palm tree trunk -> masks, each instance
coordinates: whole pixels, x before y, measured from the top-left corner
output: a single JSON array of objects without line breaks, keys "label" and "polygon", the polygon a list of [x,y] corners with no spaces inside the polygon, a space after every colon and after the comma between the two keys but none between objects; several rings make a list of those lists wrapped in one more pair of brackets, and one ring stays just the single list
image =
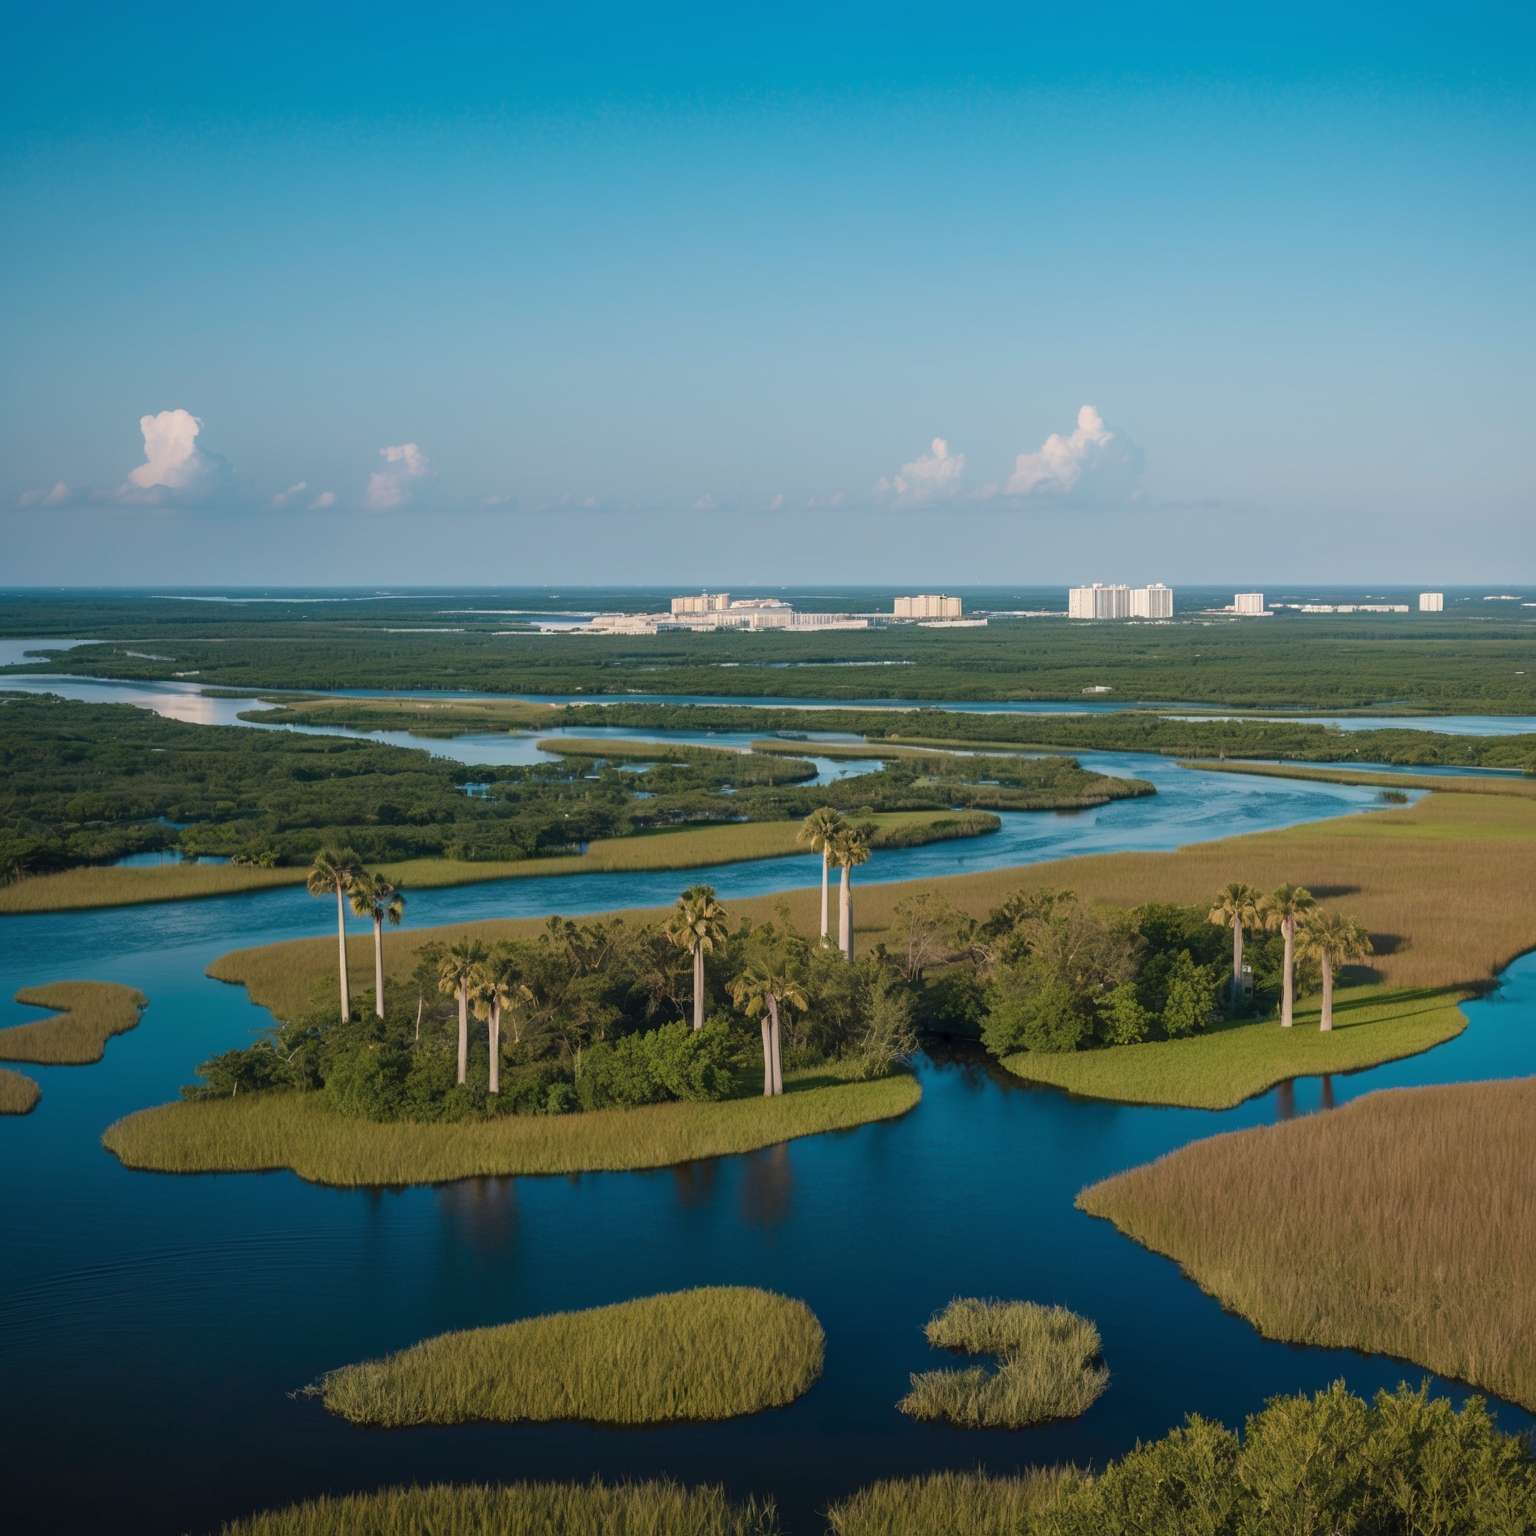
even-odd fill
[{"label": "palm tree trunk", "polygon": [[1232,1005],[1234,1009],[1240,1004],[1243,994],[1242,970],[1243,948],[1243,930],[1241,918],[1233,916],[1233,966]]},{"label": "palm tree trunk", "polygon": [[764,1096],[773,1096],[773,1065],[769,1017],[765,1014],[761,1020],[761,1025],[764,1060]]},{"label": "palm tree trunk", "polygon": [[829,862],[828,851],[824,845],[822,851],[820,929],[821,939],[825,942],[829,935]]},{"label": "palm tree trunk", "polygon": [[415,1043],[419,1045],[421,1024],[424,1008],[424,996],[419,990],[418,997],[418,1012],[416,1017],[415,1036]]},{"label": "palm tree trunk", "polygon": [[350,1019],[350,1007],[343,890],[339,880],[336,885],[338,917],[339,966],[340,1005],[342,1021]]},{"label": "palm tree trunk", "polygon": [[839,946],[847,960],[852,961],[852,934],[850,866],[845,864],[841,867],[840,886],[839,930]]},{"label": "palm tree trunk", "polygon": [[695,943],[693,951],[693,1027],[695,1031],[702,1029],[704,1021],[704,958],[702,944]]},{"label": "palm tree trunk", "polygon": [[458,1052],[457,1061],[457,1084],[464,1085],[467,1079],[468,1028],[467,1017],[467,980],[461,980],[457,992],[459,1012]]},{"label": "palm tree trunk", "polygon": [[1283,983],[1281,1014],[1281,1025],[1288,1028],[1293,1026],[1294,988],[1294,942],[1296,923],[1294,917],[1288,917],[1282,921],[1282,932],[1284,940]]},{"label": "palm tree trunk", "polygon": [[1325,951],[1320,956],[1322,975],[1322,1007],[1320,1025],[1320,1031],[1331,1031],[1333,1026],[1332,1008],[1333,996],[1333,973],[1331,956]]},{"label": "palm tree trunk", "polygon": [[376,1015],[382,1021],[385,1017],[384,986],[384,973],[382,955],[382,917],[376,914],[374,918],[376,1003]]},{"label": "palm tree trunk", "polygon": [[773,1095],[783,1095],[783,1086],[780,1041],[780,1030],[777,998],[770,992],[767,999],[770,1015],[770,1027]]},{"label": "palm tree trunk", "polygon": [[490,1009],[488,1025],[489,1063],[489,1093],[494,1095],[499,1094],[499,1046],[501,1005],[498,998],[493,998]]}]

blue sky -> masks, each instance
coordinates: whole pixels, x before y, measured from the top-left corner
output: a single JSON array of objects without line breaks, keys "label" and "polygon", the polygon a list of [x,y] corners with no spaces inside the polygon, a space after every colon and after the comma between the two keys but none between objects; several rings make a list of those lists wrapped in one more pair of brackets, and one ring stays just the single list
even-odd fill
[{"label": "blue sky", "polygon": [[1529,6],[775,6],[464,6],[9,7],[0,146],[0,507],[10,581],[636,582],[905,581],[1533,580],[1533,70],[1536,17]]}]

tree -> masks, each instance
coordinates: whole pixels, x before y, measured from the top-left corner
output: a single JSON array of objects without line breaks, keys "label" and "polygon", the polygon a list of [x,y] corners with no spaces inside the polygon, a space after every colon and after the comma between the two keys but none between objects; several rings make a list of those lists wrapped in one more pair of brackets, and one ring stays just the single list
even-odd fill
[{"label": "tree", "polygon": [[442,992],[454,994],[458,1003],[459,1023],[457,1069],[457,1083],[463,1085],[467,1079],[468,1035],[468,1011],[470,995],[478,969],[488,958],[488,949],[480,941],[464,936],[446,949],[439,963],[439,987]]},{"label": "tree", "polygon": [[853,959],[853,930],[851,884],[851,868],[867,862],[871,854],[868,836],[860,827],[846,826],[829,837],[828,855],[831,862],[840,868],[839,946],[846,960],[851,963]]},{"label": "tree", "polygon": [[926,890],[898,902],[894,909],[895,961],[908,983],[921,982],[927,967],[949,959],[968,942],[976,925],[937,891]]},{"label": "tree", "polygon": [[371,918],[374,930],[376,1014],[381,1021],[385,1016],[382,928],[386,918],[393,925],[399,926],[403,916],[404,896],[382,875],[362,870],[353,880],[350,891],[352,909],[358,916]]},{"label": "tree", "polygon": [[338,922],[340,1002],[341,1016],[344,1021],[350,1019],[350,1004],[345,924],[345,897],[354,880],[362,873],[357,855],[352,849],[327,846],[315,855],[307,881],[308,891],[315,896],[323,896],[335,891]]},{"label": "tree", "polygon": [[417,951],[417,962],[410,978],[418,990],[418,1008],[415,1027],[415,1043],[420,1043],[421,1029],[427,995],[437,995],[441,960],[447,951],[439,941],[429,941]]},{"label": "tree", "polygon": [[1336,910],[1317,908],[1307,913],[1298,930],[1301,952],[1318,958],[1322,972],[1322,1004],[1320,1031],[1332,1031],[1333,968],[1374,953],[1368,932],[1363,925]]},{"label": "tree", "polygon": [[822,861],[821,882],[820,937],[825,942],[829,935],[829,886],[830,840],[847,825],[841,813],[833,807],[821,806],[804,819],[797,839],[820,853]]},{"label": "tree", "polygon": [[1217,926],[1230,926],[1233,931],[1233,975],[1231,999],[1234,1009],[1241,1002],[1243,988],[1242,977],[1243,939],[1244,925],[1254,926],[1261,922],[1260,907],[1263,897],[1256,887],[1241,882],[1233,882],[1221,889],[1208,915],[1208,921]]},{"label": "tree", "polygon": [[1293,1027],[1295,943],[1298,923],[1316,904],[1310,890],[1287,883],[1264,897],[1260,905],[1261,920],[1267,931],[1280,931],[1284,940],[1281,1027]]},{"label": "tree", "polygon": [[703,885],[689,887],[679,898],[676,909],[666,925],[666,935],[678,948],[690,951],[693,964],[693,1029],[700,1030],[704,1024],[705,990],[704,955],[718,944],[723,944],[728,936],[726,909],[717,900],[714,888]]},{"label": "tree", "polygon": [[729,987],[733,1000],[748,1016],[761,1015],[764,1056],[764,1096],[783,1095],[783,1085],[780,1034],[780,1007],[805,1010],[808,1005],[798,966],[776,946],[763,946]]},{"label": "tree", "polygon": [[489,1060],[489,1094],[499,1095],[500,1037],[503,1009],[518,1010],[532,1000],[532,992],[523,982],[516,956],[509,946],[502,944],[477,966],[471,979],[476,1017],[487,1020]]}]

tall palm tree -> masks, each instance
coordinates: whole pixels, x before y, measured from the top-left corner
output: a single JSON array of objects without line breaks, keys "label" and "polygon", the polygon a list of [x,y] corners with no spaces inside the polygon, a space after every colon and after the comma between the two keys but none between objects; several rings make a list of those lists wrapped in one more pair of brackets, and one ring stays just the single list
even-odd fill
[{"label": "tall palm tree", "polygon": [[829,937],[829,844],[831,838],[846,826],[840,811],[830,806],[821,806],[806,817],[798,833],[798,840],[820,853],[822,861],[821,882],[820,935],[824,943]]},{"label": "tall palm tree", "polygon": [[726,909],[717,901],[715,888],[703,885],[689,887],[679,898],[676,909],[666,925],[665,934],[677,947],[690,951],[693,963],[693,1029],[700,1030],[704,1022],[705,987],[704,954],[726,940],[728,933]]},{"label": "tall palm tree", "polygon": [[1242,967],[1245,925],[1253,926],[1260,922],[1260,905],[1263,894],[1256,888],[1243,882],[1233,882],[1221,889],[1208,915],[1208,921],[1219,926],[1230,926],[1233,931],[1233,977],[1231,997],[1234,1008],[1240,1002],[1243,990]]},{"label": "tall palm tree", "polygon": [[352,909],[358,916],[370,918],[373,924],[375,956],[376,1014],[381,1021],[385,1016],[382,928],[386,919],[397,927],[402,920],[405,897],[381,874],[363,871],[353,881],[350,891]]},{"label": "tall palm tree", "polygon": [[809,1005],[797,968],[782,954],[770,951],[757,955],[731,984],[731,994],[738,1007],[749,1015],[760,1015],[764,1053],[764,1096],[775,1096],[783,1093],[779,1011],[781,1006],[803,1011]]},{"label": "tall palm tree", "polygon": [[453,993],[458,1001],[459,1018],[457,1084],[465,1084],[467,1077],[468,1033],[468,1005],[478,968],[486,962],[489,952],[481,941],[465,936],[446,949],[439,963],[439,991]]},{"label": "tall palm tree", "polygon": [[521,972],[512,953],[499,946],[476,969],[471,981],[476,1016],[486,1019],[488,1028],[489,1070],[489,1094],[499,1094],[500,1033],[503,1009],[516,1009],[532,998],[532,992],[522,981]]},{"label": "tall palm tree", "polygon": [[1295,940],[1299,920],[1315,906],[1315,899],[1307,889],[1290,884],[1285,884],[1264,897],[1260,905],[1260,916],[1267,931],[1280,931],[1284,940],[1283,985],[1280,1025],[1288,1028],[1293,1026]]},{"label": "tall palm tree", "polygon": [[853,931],[851,881],[851,868],[866,863],[872,854],[868,837],[861,828],[846,826],[829,839],[829,858],[840,870],[839,946],[850,963],[853,959]]},{"label": "tall palm tree", "polygon": [[1367,929],[1355,920],[1335,910],[1318,908],[1308,913],[1300,925],[1299,939],[1302,952],[1314,956],[1319,960],[1322,972],[1322,1003],[1320,1031],[1331,1031],[1333,1024],[1333,968],[1364,957],[1374,952]]},{"label": "tall palm tree", "polygon": [[307,881],[308,891],[315,896],[324,896],[335,892],[338,922],[340,1000],[341,1016],[344,1021],[350,1018],[350,1003],[345,924],[345,897],[353,882],[362,872],[357,854],[351,848],[339,849],[332,845],[323,848],[315,855]]}]

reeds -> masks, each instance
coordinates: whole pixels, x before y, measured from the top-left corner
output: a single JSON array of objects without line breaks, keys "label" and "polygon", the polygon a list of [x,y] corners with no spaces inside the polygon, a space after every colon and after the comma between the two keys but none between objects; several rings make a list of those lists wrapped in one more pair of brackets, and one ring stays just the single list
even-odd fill
[{"label": "reeds", "polygon": [[1204,1140],[1083,1191],[1078,1206],[1110,1220],[1135,1240],[1178,1261],[1198,1284],[1274,1339],[1389,1353],[1536,1408],[1536,1079],[1373,1093],[1335,1112]]},{"label": "reeds", "polygon": [[343,1117],[328,1107],[323,1093],[274,1091],[208,1101],[176,1103],[139,1111],[106,1128],[102,1143],[130,1168],[179,1173],[258,1171],[290,1168],[306,1180],[340,1187],[434,1183],[474,1177],[644,1169],[755,1150],[797,1137],[898,1117],[919,1101],[916,1079],[903,1073],[874,1081],[825,1084],[825,1079],[786,1080],[786,1094],[709,1103],[678,1102],[560,1116],[515,1116],[449,1123],[377,1122]]},{"label": "reeds", "polygon": [[569,1420],[628,1425],[721,1420],[785,1405],[805,1393],[821,1374],[825,1339],[817,1319],[803,1303],[752,1287],[708,1287],[442,1335],[384,1358],[331,1371],[316,1389],[328,1410],[353,1422],[375,1426]]},{"label": "reeds", "polygon": [[1076,1476],[1070,1468],[1030,1469],[1015,1477],[993,1477],[980,1472],[945,1471],[911,1479],[892,1479],[867,1486],[833,1505],[826,1513],[831,1536],[1019,1536],[1030,1528],[1035,1518],[1053,1505],[1063,1484]]},{"label": "reeds", "polygon": [[0,1114],[13,1114],[20,1115],[29,1113],[40,1100],[41,1090],[36,1081],[24,1074],[0,1067]]},{"label": "reeds", "polygon": [[1095,1324],[1063,1307],[1048,1307],[1030,1302],[956,1298],[926,1326],[926,1337],[934,1347],[998,1357],[998,1368],[973,1367],[912,1374],[910,1391],[897,1407],[914,1418],[941,1420],[969,1427],[1021,1428],[1055,1419],[1081,1416],[1106,1389],[1109,1372],[1100,1359],[1102,1342]]},{"label": "reeds", "polygon": [[73,910],[175,901],[232,894],[304,882],[308,871],[299,869],[183,863],[150,867],[91,866],[26,877],[0,887],[0,915]]},{"label": "reeds", "polygon": [[520,1483],[508,1486],[469,1485],[389,1488],[369,1493],[320,1498],[224,1525],[221,1536],[445,1536],[777,1536],[779,1528],[772,1502],[732,1504],[720,1487],[685,1488],[669,1480],[606,1485],[596,1479],[590,1484]]},{"label": "reeds", "polygon": [[16,1003],[62,1011],[53,1017],[0,1030],[0,1059],[52,1065],[88,1064],[102,1059],[106,1039],[136,1027],[147,1001],[141,992],[118,984],[86,981],[70,981],[17,991]]},{"label": "reeds", "polygon": [[1286,1029],[1274,1021],[1223,1024],[1191,1038],[1058,1054],[1023,1052],[1005,1058],[1003,1066],[1026,1080],[1045,1083],[1082,1096],[1127,1102],[1213,1109],[1229,1108],[1287,1079],[1356,1070],[1423,1052],[1460,1034],[1468,1022],[1456,1005],[1468,995],[1464,990],[1397,991],[1365,986],[1335,993],[1333,1031],[1320,1032],[1317,1004],[1298,1006],[1293,1027]]}]

